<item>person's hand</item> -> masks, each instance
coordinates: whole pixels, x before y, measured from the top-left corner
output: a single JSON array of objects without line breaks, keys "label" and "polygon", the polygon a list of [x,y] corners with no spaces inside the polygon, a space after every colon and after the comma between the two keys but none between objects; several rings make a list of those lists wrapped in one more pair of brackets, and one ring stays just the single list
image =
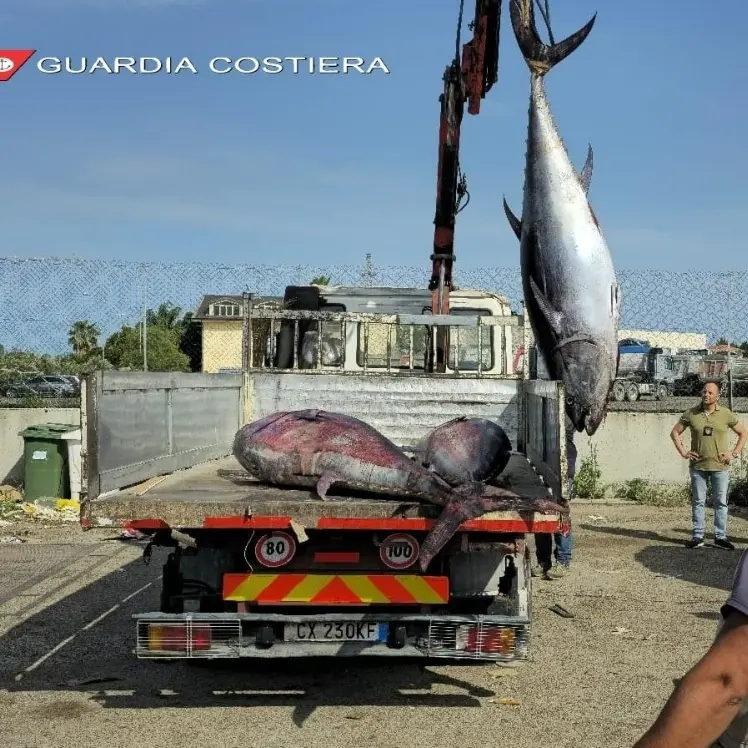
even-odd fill
[{"label": "person's hand", "polygon": [[697,452],[693,451],[689,451],[684,455],[684,459],[687,459],[691,461],[695,461],[701,458],[700,457],[700,456]]},{"label": "person's hand", "polygon": [[719,457],[720,461],[724,463],[729,465],[732,462],[733,458],[731,453],[727,452],[722,452],[724,453],[719,453]]}]

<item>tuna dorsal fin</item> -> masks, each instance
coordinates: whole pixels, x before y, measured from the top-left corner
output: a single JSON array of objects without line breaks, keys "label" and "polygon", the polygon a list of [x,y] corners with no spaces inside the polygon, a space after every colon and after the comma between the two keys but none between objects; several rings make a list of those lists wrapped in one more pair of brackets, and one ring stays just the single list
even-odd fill
[{"label": "tuna dorsal fin", "polygon": [[310,421],[321,420],[322,416],[322,411],[314,409],[299,411],[295,416],[300,420],[306,420]]},{"label": "tuna dorsal fin", "polygon": [[512,211],[509,207],[504,197],[503,202],[504,210],[511,227],[515,234],[518,240],[521,240],[521,232],[522,228],[521,221]]},{"label": "tuna dorsal fin", "polygon": [[539,308],[542,314],[552,329],[558,339],[563,339],[563,314],[556,309],[543,293],[532,276],[529,280],[532,291]]},{"label": "tuna dorsal fin", "polygon": [[593,170],[593,152],[591,144],[588,144],[588,150],[586,160],[580,175],[580,183],[586,195],[589,191]]}]

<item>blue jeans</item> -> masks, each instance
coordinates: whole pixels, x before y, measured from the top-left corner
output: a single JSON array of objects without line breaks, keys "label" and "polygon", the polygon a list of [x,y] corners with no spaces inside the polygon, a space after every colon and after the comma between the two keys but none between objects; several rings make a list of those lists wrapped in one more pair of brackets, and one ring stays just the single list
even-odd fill
[{"label": "blue jeans", "polygon": [[[540,565],[548,567],[551,563],[551,554],[555,557],[556,563],[568,566],[572,561],[573,540],[570,526],[569,535],[564,535],[560,532],[554,533],[553,538],[555,542],[555,550],[553,550],[553,543],[549,534],[539,534],[535,535],[537,560]],[[567,418],[566,431],[567,442],[568,486],[568,493],[571,497],[577,455],[577,451],[574,441],[574,430]]]},{"label": "blue jeans", "polygon": [[705,505],[707,490],[707,481],[711,484],[714,512],[714,539],[726,539],[727,511],[727,494],[730,477],[730,470],[706,471],[691,467],[690,472],[692,495],[692,510],[693,536],[703,538],[705,531]]}]

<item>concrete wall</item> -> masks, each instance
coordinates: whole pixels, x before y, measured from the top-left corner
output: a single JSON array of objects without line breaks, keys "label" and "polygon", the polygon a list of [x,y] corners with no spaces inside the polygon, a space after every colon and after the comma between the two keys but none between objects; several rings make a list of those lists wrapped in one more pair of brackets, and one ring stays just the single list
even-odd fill
[{"label": "concrete wall", "polygon": [[[679,457],[668,435],[678,417],[678,413],[628,412],[609,412],[604,423],[592,439],[585,434],[575,434],[575,442],[578,452],[577,467],[588,454],[590,441],[595,445],[604,483],[621,482],[639,477],[645,479],[671,483],[684,482],[688,476],[687,462]],[[46,409],[0,409],[0,483],[19,483],[22,479],[23,440],[17,433],[31,425],[43,422],[79,423],[79,410],[74,408]],[[742,421],[748,425],[748,416],[740,415]],[[450,414],[444,413],[444,421]]]},{"label": "concrete wall", "polygon": [[23,460],[24,440],[18,433],[30,426],[48,422],[80,425],[80,410],[76,408],[0,408],[0,484],[8,484],[19,485],[23,479]]},{"label": "concrete wall", "polygon": [[[600,470],[605,483],[621,482],[637,478],[672,483],[688,481],[688,463],[678,455],[669,435],[680,414],[676,413],[628,412],[609,412],[604,423],[593,437],[588,437],[586,433],[574,435],[578,452],[577,469],[582,460],[590,454],[590,443],[595,445]],[[687,432],[684,436],[684,445],[689,446],[690,438]],[[737,415],[748,426],[748,417],[743,414]],[[734,444],[738,436],[732,435],[730,444]]]}]

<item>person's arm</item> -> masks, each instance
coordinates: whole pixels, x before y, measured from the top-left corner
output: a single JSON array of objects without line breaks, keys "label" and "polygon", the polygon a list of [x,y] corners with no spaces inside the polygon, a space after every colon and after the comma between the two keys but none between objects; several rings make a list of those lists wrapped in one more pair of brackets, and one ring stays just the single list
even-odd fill
[{"label": "person's arm", "polygon": [[738,454],[740,454],[748,438],[748,431],[743,424],[736,419],[735,423],[730,425],[732,429],[738,436],[738,440],[733,451]]},{"label": "person's arm", "polygon": [[685,459],[697,459],[699,455],[686,449],[683,444],[681,437],[687,425],[688,425],[687,414],[684,414],[678,422],[676,423],[671,431],[670,436],[679,454]]},{"label": "person's arm", "polygon": [[632,748],[709,748],[737,716],[743,701],[748,695],[748,616],[738,611],[733,611],[729,616],[718,639],[708,652],[686,675],[680,682],[653,725]]},{"label": "person's arm", "polygon": [[748,552],[744,552],[736,572],[730,597],[720,611],[726,621],[716,640],[709,650],[679,683],[651,728],[646,732],[633,748],[709,748],[723,733],[739,712],[743,700],[748,697]]}]

